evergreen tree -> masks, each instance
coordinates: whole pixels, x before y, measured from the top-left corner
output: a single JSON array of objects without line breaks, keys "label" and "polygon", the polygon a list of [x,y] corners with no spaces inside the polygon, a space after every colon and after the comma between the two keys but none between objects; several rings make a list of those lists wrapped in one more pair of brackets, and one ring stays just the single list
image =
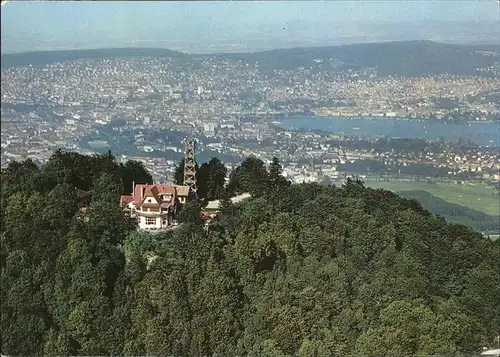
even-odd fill
[{"label": "evergreen tree", "polygon": [[[38,170],[28,160],[2,171],[2,191],[7,197],[0,208],[3,219],[0,249],[1,350],[5,355],[242,355],[255,356],[304,355],[329,356],[362,355],[456,355],[477,354],[483,346],[493,345],[499,322],[498,287],[500,240],[493,242],[474,231],[430,214],[416,201],[405,200],[388,191],[365,188],[361,182],[350,181],[341,188],[313,184],[279,185],[281,168],[275,159],[268,172],[262,161],[251,157],[232,172],[229,187],[221,194],[220,211],[207,234],[198,202],[185,204],[179,228],[153,234],[135,230],[135,225],[118,204],[124,180],[144,171],[137,165],[116,165],[111,154],[86,157],[60,151]],[[218,196],[224,169],[216,159],[206,163],[207,195]],[[87,185],[93,191],[89,210],[84,215],[77,210],[76,184]],[[250,192],[253,197],[234,205],[230,199],[232,193]],[[88,162],[91,174],[76,175]],[[39,182],[47,182],[43,189],[26,189]]]},{"label": "evergreen tree", "polygon": [[184,172],[185,164],[185,160],[184,158],[180,160],[179,164],[175,165],[174,178],[174,183],[178,185],[183,185],[184,181]]},{"label": "evergreen tree", "polygon": [[224,191],[225,181],[227,173],[227,169],[223,163],[217,158],[213,158],[208,162],[202,164],[198,172],[197,180],[198,186],[198,193],[199,197],[204,198],[209,201],[219,199],[222,195]]},{"label": "evergreen tree", "polygon": [[289,186],[290,182],[282,175],[283,173],[283,169],[280,163],[278,158],[274,157],[273,158],[269,168],[269,179],[271,186],[274,190],[277,190],[281,188],[285,188]]},{"label": "evergreen tree", "polygon": [[228,185],[228,189],[233,194],[238,194],[246,192],[250,193],[252,196],[256,197],[264,195],[268,191],[269,185],[269,179],[267,170],[263,161],[255,157],[251,156],[244,161],[230,176],[230,181]]},{"label": "evergreen tree", "polygon": [[123,194],[132,194],[133,187],[132,186],[134,182],[137,184],[153,184],[153,179],[151,175],[144,166],[141,162],[129,160],[125,163],[120,163],[119,171],[123,184]]}]

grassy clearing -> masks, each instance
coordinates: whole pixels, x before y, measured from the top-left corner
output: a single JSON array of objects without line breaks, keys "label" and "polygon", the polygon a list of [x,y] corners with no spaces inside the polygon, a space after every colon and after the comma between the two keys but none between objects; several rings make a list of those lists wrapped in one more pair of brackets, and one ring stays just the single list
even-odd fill
[{"label": "grassy clearing", "polygon": [[418,190],[426,191],[437,197],[441,198],[446,201],[468,207],[485,213],[491,215],[500,216],[500,205],[499,198],[493,195],[494,189],[483,184],[477,184],[467,183],[463,184],[443,183],[430,184],[428,183],[392,182],[366,181],[366,186],[376,188],[382,188],[397,192],[401,191]]}]

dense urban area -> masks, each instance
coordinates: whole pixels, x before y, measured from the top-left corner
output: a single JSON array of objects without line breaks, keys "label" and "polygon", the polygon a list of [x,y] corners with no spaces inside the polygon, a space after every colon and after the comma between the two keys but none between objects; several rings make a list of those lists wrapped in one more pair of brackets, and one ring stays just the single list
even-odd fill
[{"label": "dense urban area", "polygon": [[[99,57],[2,68],[1,77],[2,115],[1,162],[3,167],[12,161],[30,158],[39,163],[46,161],[56,147],[85,153],[111,150],[119,158],[132,158],[142,160],[157,180],[171,180],[175,162],[183,155],[183,138],[189,134],[198,139],[197,153],[201,162],[216,154],[230,167],[251,154],[267,161],[277,155],[285,166],[285,172],[294,182],[336,180],[355,175],[389,179],[396,176],[411,179],[419,177],[447,180],[473,180],[498,182],[500,163],[496,146],[479,146],[466,140],[457,142],[393,139],[370,137],[354,138],[341,133],[308,132],[281,127],[280,123],[291,117],[303,117],[305,122],[324,116],[341,118],[406,119],[449,122],[496,121],[500,119],[498,61],[489,61],[493,65],[476,68],[476,74],[394,75],[379,74],[376,67],[347,66],[339,58],[310,56],[310,63],[296,68],[279,68],[233,57],[213,56],[189,57],[173,52],[167,57]],[[498,58],[496,52],[484,52],[482,56]]]}]

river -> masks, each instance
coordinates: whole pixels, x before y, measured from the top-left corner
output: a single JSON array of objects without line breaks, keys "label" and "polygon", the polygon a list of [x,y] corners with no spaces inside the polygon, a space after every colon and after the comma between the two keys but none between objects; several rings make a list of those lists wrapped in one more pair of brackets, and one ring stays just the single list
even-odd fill
[{"label": "river", "polygon": [[295,117],[291,118],[278,120],[280,126],[286,129],[294,129],[302,131],[317,130],[328,132],[340,133],[348,136],[369,137],[376,137],[378,136],[396,138],[417,138],[432,141],[439,140],[441,136],[447,141],[452,141],[456,142],[461,138],[464,140],[470,140],[474,143],[479,145],[500,147],[500,123],[494,122],[450,123],[412,119],[390,118],[363,118],[349,119],[314,117]]}]

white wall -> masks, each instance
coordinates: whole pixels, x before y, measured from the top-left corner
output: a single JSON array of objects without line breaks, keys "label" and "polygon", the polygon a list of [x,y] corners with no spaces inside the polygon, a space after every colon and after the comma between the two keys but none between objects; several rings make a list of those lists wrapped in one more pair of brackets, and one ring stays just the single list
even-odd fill
[{"label": "white wall", "polygon": [[163,225],[163,218],[165,218],[166,222],[166,224],[168,224],[168,220],[166,216],[158,217],[154,217],[156,221],[157,222],[153,225],[146,225],[146,217],[140,216],[139,215],[139,220],[138,225],[140,229],[150,230],[153,229],[160,229],[165,227],[165,225]]}]

